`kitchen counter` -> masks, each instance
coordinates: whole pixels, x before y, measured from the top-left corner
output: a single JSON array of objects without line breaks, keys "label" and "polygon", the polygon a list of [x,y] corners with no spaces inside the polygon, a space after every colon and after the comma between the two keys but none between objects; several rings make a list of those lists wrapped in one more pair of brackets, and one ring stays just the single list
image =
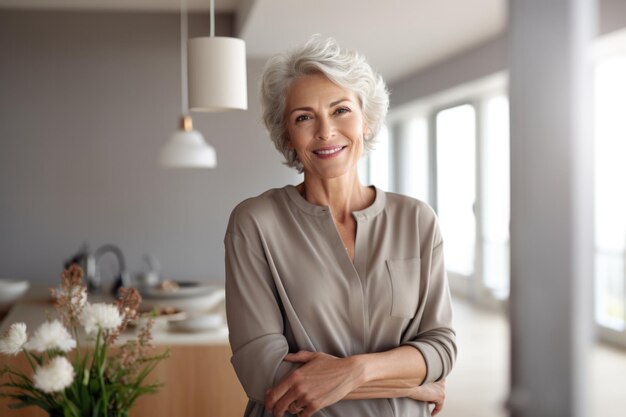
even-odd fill
[{"label": "kitchen counter", "polygon": [[[131,417],[152,417],[189,416],[234,417],[243,415],[247,402],[247,398],[236,377],[230,361],[231,352],[228,342],[228,333],[225,325],[213,330],[189,333],[170,331],[165,323],[156,323],[153,332],[153,342],[156,351],[161,351],[166,347],[170,348],[171,355],[157,366],[149,378],[151,382],[157,381],[165,384],[156,394],[141,396],[131,412]],[[29,335],[49,317],[56,318],[56,311],[52,303],[49,291],[46,287],[34,286],[23,299],[13,306],[0,325],[0,335],[14,322],[25,322]],[[28,417],[45,416],[41,409],[30,407],[19,410],[9,410],[7,406],[10,402],[5,399],[0,399],[0,416]],[[6,364],[23,369],[27,374],[31,373],[24,355],[13,357],[0,355],[0,369]],[[120,336],[120,343],[135,335],[136,329],[129,329]],[[89,302],[112,302],[110,297],[98,298],[90,295]],[[210,311],[224,315],[223,302]]]},{"label": "kitchen counter", "polygon": [[[4,333],[12,323],[21,322],[25,323],[30,334],[49,318],[57,318],[57,313],[50,295],[49,288],[41,285],[32,287],[23,299],[17,302],[4,318],[0,325],[0,335]],[[154,346],[197,345],[221,345],[228,344],[228,331],[226,325],[224,306],[220,304],[206,312],[216,313],[222,316],[223,325],[211,330],[192,332],[171,331],[166,323],[156,321],[152,333]],[[101,302],[113,303],[113,298],[109,296],[99,296],[89,295],[88,298],[91,303]],[[131,327],[120,335],[120,343],[136,335],[137,329]],[[224,285],[219,282],[215,282],[215,286]]]}]

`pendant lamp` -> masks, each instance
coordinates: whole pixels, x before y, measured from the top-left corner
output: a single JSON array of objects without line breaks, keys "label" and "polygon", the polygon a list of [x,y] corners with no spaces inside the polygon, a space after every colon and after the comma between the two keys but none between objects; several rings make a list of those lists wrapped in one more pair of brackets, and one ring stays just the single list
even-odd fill
[{"label": "pendant lamp", "polygon": [[182,115],[179,130],[175,131],[161,151],[160,162],[162,166],[172,168],[213,168],[217,166],[216,154],[214,148],[207,144],[204,138],[200,132],[193,129],[192,120],[188,114],[187,99],[187,50],[185,45],[187,37],[187,7],[186,0],[181,0],[181,111]]},{"label": "pendant lamp", "polygon": [[247,110],[247,92],[245,42],[237,38],[215,36],[215,21],[214,0],[210,0],[210,36],[190,39],[188,45],[189,106],[192,111],[220,111],[236,109]]}]

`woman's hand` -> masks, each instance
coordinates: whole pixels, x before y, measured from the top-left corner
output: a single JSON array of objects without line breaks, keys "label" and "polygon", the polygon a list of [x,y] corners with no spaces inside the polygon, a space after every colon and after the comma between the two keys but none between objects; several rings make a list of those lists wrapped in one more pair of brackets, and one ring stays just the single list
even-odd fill
[{"label": "woman's hand", "polygon": [[434,407],[432,411],[432,416],[437,415],[442,410],[445,397],[445,380],[441,380],[441,381],[429,383],[415,388],[409,397],[413,399],[434,404]]},{"label": "woman's hand", "polygon": [[360,385],[362,376],[362,372],[357,361],[347,358],[339,358],[328,354],[317,352],[302,351],[293,354],[289,354],[285,357],[285,361],[304,363],[301,367],[291,373],[266,393],[265,406],[268,411],[272,411],[275,417],[282,417],[286,410],[301,417],[309,417],[319,410],[340,400]]},{"label": "woman's hand", "polygon": [[[345,358],[340,358],[324,353],[304,351],[286,355],[285,360],[290,362],[303,363],[301,367],[292,372],[266,393],[265,406],[276,417],[281,417],[287,411],[300,417],[308,417],[319,410],[343,399],[389,398],[404,397],[433,404],[432,416],[434,416],[442,410],[445,398],[445,380],[437,382],[420,385],[421,378],[410,376],[411,372],[406,373],[407,363],[416,360],[416,354],[421,356],[416,349],[401,347],[388,352],[353,356]],[[395,371],[401,374],[384,378],[372,378],[371,366],[388,371],[401,365],[402,371]]]}]

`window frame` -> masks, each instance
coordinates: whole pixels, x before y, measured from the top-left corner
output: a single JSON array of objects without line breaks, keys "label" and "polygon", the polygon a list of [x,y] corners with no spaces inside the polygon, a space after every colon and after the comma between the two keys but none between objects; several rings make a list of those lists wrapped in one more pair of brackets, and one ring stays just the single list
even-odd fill
[{"label": "window frame", "polygon": [[[482,211],[484,191],[483,186],[482,159],[484,140],[484,122],[485,106],[488,100],[494,97],[503,96],[508,97],[508,89],[507,76],[505,72],[500,72],[464,86],[439,93],[432,97],[428,97],[413,105],[397,110],[389,118],[388,125],[393,128],[390,132],[395,133],[399,124],[410,122],[411,118],[424,118],[427,124],[429,157],[428,179],[429,189],[429,201],[434,210],[438,213],[437,200],[437,132],[436,119],[439,112],[462,105],[470,105],[474,108],[475,120],[475,186],[476,192],[474,209],[476,226],[475,243],[474,272],[470,275],[465,275],[447,270],[450,288],[453,293],[462,297],[479,306],[493,310],[505,312],[508,304],[508,297],[504,299],[495,297],[491,289],[484,285],[483,274],[484,269],[483,264],[483,234]],[[394,149],[394,155],[403,150]],[[392,146],[397,146],[397,141],[392,141]],[[396,181],[391,184],[395,187]]]}]

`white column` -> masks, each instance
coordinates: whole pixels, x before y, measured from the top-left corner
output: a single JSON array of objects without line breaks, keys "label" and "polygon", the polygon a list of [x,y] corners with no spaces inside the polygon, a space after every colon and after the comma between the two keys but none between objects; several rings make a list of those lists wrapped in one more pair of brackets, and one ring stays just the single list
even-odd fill
[{"label": "white column", "polygon": [[588,400],[591,390],[588,371],[592,323],[593,268],[592,151],[590,95],[590,42],[595,32],[596,0],[509,0],[509,50],[511,127],[511,339],[512,359],[510,408],[514,417],[585,417],[589,415]]}]

